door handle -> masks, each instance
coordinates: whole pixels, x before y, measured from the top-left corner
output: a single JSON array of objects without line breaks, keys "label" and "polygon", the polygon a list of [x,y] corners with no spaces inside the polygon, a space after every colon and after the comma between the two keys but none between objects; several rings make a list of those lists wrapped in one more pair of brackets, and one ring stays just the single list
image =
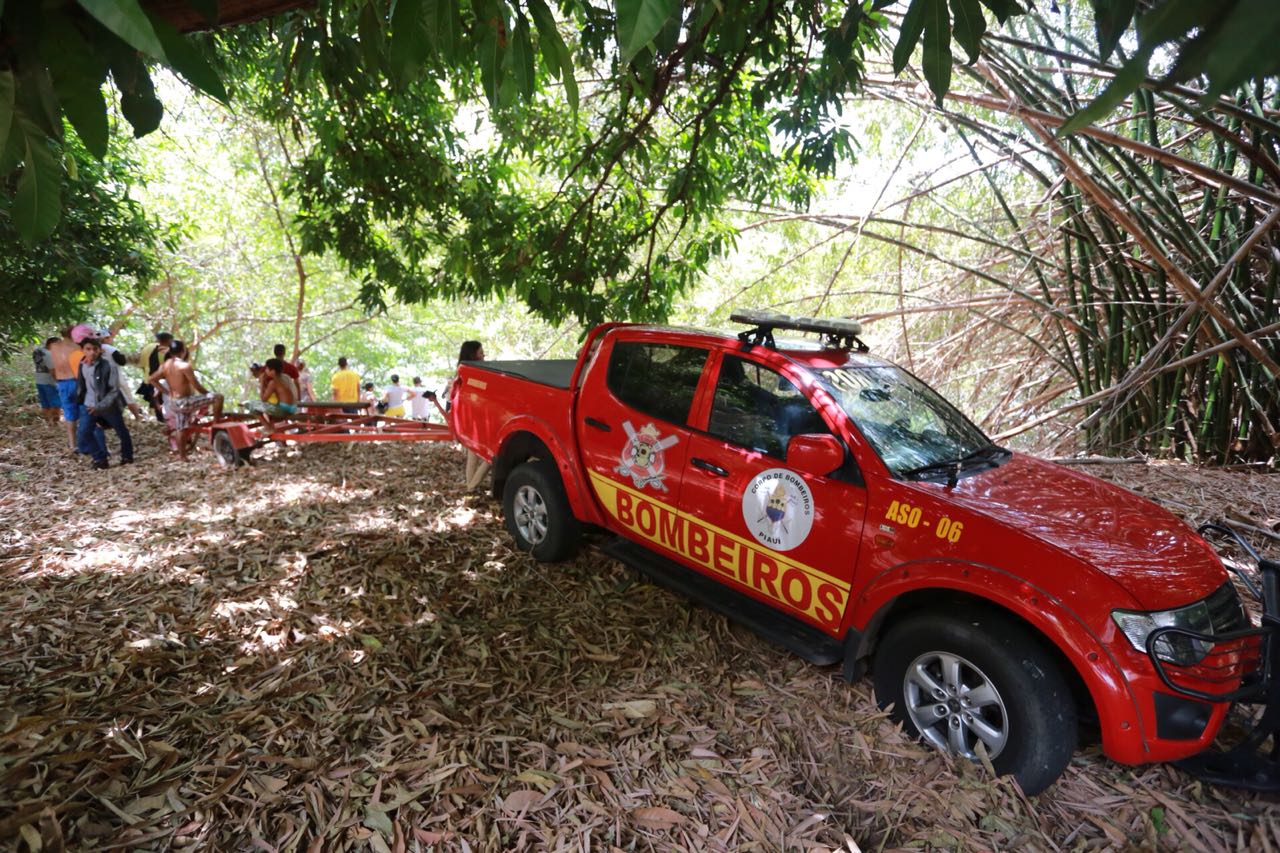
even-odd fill
[{"label": "door handle", "polygon": [[609,432],[611,431],[611,427],[607,423],[592,417],[585,417],[584,421],[586,425],[602,431]]},{"label": "door handle", "polygon": [[726,469],[709,461],[699,458],[691,458],[691,465],[712,474],[721,477],[728,477],[730,472]]}]

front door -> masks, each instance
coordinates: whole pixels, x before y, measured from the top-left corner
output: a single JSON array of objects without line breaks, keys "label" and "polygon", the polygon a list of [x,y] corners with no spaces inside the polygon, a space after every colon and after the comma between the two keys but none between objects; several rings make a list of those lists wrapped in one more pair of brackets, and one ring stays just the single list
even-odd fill
[{"label": "front door", "polygon": [[592,487],[608,517],[610,527],[628,537],[673,554],[673,526],[679,504],[682,478],[692,434],[687,425],[709,350],[643,338],[624,340],[616,337],[598,357],[605,360],[604,370],[592,369],[581,390],[577,414],[578,441]]},{"label": "front door", "polygon": [[721,358],[713,396],[689,445],[680,505],[699,522],[688,530],[686,553],[706,573],[838,637],[854,572],[868,498],[852,462],[822,477],[794,470],[785,463],[788,441],[793,435],[837,432],[796,385],[773,368],[741,355],[726,353]]}]

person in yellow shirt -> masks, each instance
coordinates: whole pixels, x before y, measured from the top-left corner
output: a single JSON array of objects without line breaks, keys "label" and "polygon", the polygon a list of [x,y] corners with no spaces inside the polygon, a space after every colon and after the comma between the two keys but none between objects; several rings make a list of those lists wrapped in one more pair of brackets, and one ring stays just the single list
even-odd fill
[{"label": "person in yellow shirt", "polygon": [[360,375],[348,367],[348,361],[345,356],[338,359],[338,369],[331,378],[331,387],[332,397],[334,401],[354,404],[349,406],[344,406],[343,411],[352,414],[358,413],[359,407]]}]

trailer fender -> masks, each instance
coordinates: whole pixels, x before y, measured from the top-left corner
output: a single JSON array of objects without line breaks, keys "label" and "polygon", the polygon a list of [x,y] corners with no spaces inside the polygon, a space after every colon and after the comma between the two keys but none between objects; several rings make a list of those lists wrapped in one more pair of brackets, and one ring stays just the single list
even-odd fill
[{"label": "trailer fender", "polygon": [[220,431],[225,432],[231,440],[234,447],[238,450],[255,447],[257,443],[256,435],[247,423],[236,421],[229,422],[217,422],[210,426],[210,438]]}]

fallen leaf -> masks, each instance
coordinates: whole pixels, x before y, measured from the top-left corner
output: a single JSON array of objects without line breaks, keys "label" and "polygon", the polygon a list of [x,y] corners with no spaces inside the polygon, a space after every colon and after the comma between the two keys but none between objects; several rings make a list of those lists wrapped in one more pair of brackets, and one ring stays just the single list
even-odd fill
[{"label": "fallen leaf", "polygon": [[686,823],[687,817],[671,809],[663,807],[645,807],[632,810],[630,814],[634,822],[643,828],[657,830],[665,830]]}]

